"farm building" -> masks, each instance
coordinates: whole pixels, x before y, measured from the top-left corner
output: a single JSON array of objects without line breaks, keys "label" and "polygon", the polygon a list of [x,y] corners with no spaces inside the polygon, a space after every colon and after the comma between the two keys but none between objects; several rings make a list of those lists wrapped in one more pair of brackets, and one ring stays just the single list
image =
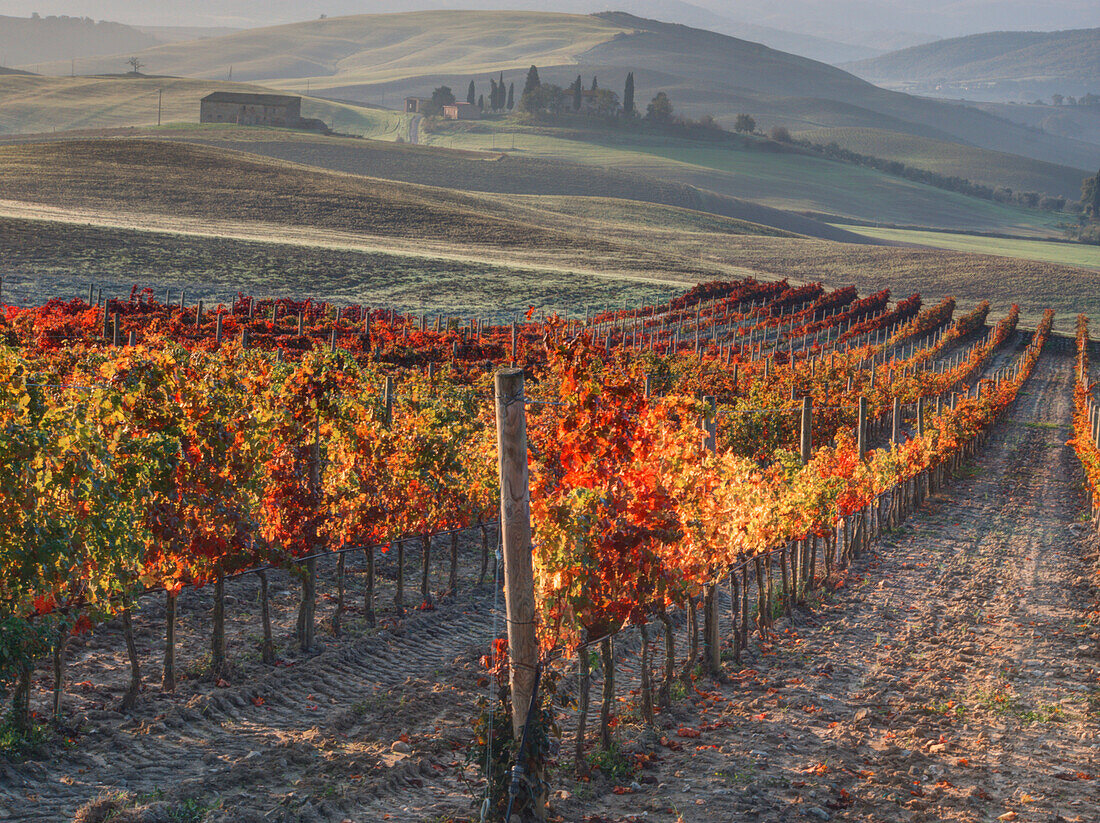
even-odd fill
[{"label": "farm building", "polygon": [[432,102],[430,98],[405,97],[405,113],[421,113]]},{"label": "farm building", "polygon": [[473,120],[480,119],[481,115],[481,111],[478,106],[465,102],[458,102],[451,105],[447,105],[443,107],[443,115],[445,119],[452,120]]},{"label": "farm building", "polygon": [[240,125],[254,125],[277,126],[296,128],[302,124],[300,97],[263,94],[216,92],[202,98],[200,109],[200,123],[232,123]]}]

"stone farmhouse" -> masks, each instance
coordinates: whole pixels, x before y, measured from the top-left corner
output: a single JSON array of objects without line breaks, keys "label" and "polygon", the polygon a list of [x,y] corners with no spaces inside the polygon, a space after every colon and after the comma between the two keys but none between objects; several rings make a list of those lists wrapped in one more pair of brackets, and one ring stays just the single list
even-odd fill
[{"label": "stone farmhouse", "polygon": [[310,123],[302,120],[301,113],[301,98],[294,96],[224,92],[215,92],[201,99],[200,114],[200,123],[228,123],[240,125],[257,125],[296,128],[309,127]]},{"label": "stone farmhouse", "polygon": [[480,119],[481,115],[481,111],[478,106],[463,101],[450,105],[443,106],[443,115],[445,119],[452,120],[473,120]]}]

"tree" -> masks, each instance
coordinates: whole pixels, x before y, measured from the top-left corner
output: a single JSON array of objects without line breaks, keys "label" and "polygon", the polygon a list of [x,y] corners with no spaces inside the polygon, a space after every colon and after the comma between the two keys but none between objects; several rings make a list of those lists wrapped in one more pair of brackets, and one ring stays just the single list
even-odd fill
[{"label": "tree", "polygon": [[633,72],[629,72],[627,76],[624,90],[623,101],[623,111],[628,115],[634,116],[635,112],[635,82]]},{"label": "tree", "polygon": [[1094,220],[1100,220],[1100,170],[1096,175],[1085,178],[1082,185],[1082,193],[1081,202],[1085,214]]},{"label": "tree", "polygon": [[509,86],[507,98],[507,108],[509,111],[513,110],[515,105],[514,92],[514,83],[510,83]]},{"label": "tree", "polygon": [[791,135],[788,129],[784,126],[776,125],[778,126],[773,126],[769,133],[770,138],[774,141],[788,143],[792,141]]},{"label": "tree", "polygon": [[454,105],[456,100],[452,91],[448,86],[442,86],[434,89],[428,111],[429,115],[437,116],[441,114],[444,106]]},{"label": "tree", "polygon": [[466,101],[472,105],[476,102],[476,94],[475,85],[472,79],[469,84]]},{"label": "tree", "polygon": [[582,94],[582,89],[583,89],[581,76],[578,75],[572,87],[573,97],[573,106],[574,110],[580,110],[583,101]]},{"label": "tree", "polygon": [[665,92],[661,91],[655,96],[647,107],[647,111],[646,118],[652,121],[660,123],[666,123],[672,121],[673,107],[669,98]]},{"label": "tree", "polygon": [[620,110],[620,102],[617,94],[607,89],[599,89],[594,96],[594,105],[596,112],[602,115],[616,115]]},{"label": "tree", "polygon": [[497,109],[498,88],[495,78],[490,78],[489,106],[492,111]]},{"label": "tree", "polygon": [[138,57],[133,56],[127,61],[130,66],[132,74],[140,74],[145,65]]},{"label": "tree", "polygon": [[591,89],[593,91],[597,91],[599,87],[598,86],[597,77],[593,75],[593,79]]},{"label": "tree", "polygon": [[1060,94],[1052,94],[1052,101],[1054,106],[1061,106],[1063,103],[1065,98]]},{"label": "tree", "polygon": [[484,95],[480,95],[477,104],[480,110],[483,111],[485,110],[485,100]]},{"label": "tree", "polygon": [[501,70],[497,84],[497,96],[494,102],[493,108],[496,110],[502,110],[505,108],[506,98],[506,94],[503,79],[503,73]]},{"label": "tree", "polygon": [[755,131],[756,127],[756,123],[753,117],[748,114],[743,113],[737,115],[734,128],[738,132],[744,132],[751,133]]},{"label": "tree", "polygon": [[536,66],[532,65],[529,69],[527,76],[523,92],[523,97],[540,87],[541,83],[538,71]]},{"label": "tree", "polygon": [[522,110],[533,113],[547,111],[556,113],[561,112],[569,103],[567,95],[567,91],[554,84],[544,84],[524,94],[521,99],[519,105]]}]

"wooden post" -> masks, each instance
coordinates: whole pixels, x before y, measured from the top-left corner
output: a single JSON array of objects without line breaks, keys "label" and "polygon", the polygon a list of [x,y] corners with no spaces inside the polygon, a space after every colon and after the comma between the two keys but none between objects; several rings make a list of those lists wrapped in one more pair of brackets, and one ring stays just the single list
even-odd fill
[{"label": "wooden post", "polygon": [[925,432],[924,405],[924,401],[923,397],[918,397],[917,402],[916,416],[917,418],[917,431],[918,437],[923,437]]},{"label": "wooden post", "polygon": [[197,330],[201,326],[203,318],[204,302],[200,300],[197,305],[197,309],[195,325]]},{"label": "wooden post", "polygon": [[393,391],[393,380],[392,376],[386,376],[385,381],[383,399],[385,410],[385,424],[388,426],[392,425]]},{"label": "wooden post", "polygon": [[803,398],[801,416],[801,434],[800,439],[801,459],[803,464],[807,464],[812,459],[812,423],[813,419],[812,404],[812,398],[808,396]]},{"label": "wooden post", "polygon": [[858,453],[861,460],[865,458],[867,450],[867,399],[861,395],[858,401],[857,436]]},{"label": "wooden post", "polygon": [[120,346],[120,336],[121,332],[120,327],[120,320],[118,312],[113,312],[113,337],[112,342],[115,347]]},{"label": "wooden post", "polygon": [[901,407],[900,398],[895,397],[893,400],[893,407],[891,444],[900,444],[901,440]]},{"label": "wooden post", "polygon": [[220,311],[216,316],[216,326],[215,330],[216,344],[221,345],[223,334],[223,316]]},{"label": "wooden post", "polygon": [[510,658],[510,681],[513,711],[512,719],[514,738],[520,741],[526,719],[526,710],[531,700],[538,654],[535,626],[535,608],[531,537],[530,496],[523,370],[518,369],[500,369],[495,376],[495,392],[501,502],[501,524],[504,561],[505,594]]},{"label": "wooden post", "polygon": [[[719,600],[717,594],[718,588],[717,583],[709,583],[704,588],[704,643],[706,670],[713,676],[718,676],[721,671],[721,655],[719,621]],[[703,399],[706,406],[705,429],[707,433],[706,447],[713,455],[717,451],[717,410],[715,397],[708,396]]]}]

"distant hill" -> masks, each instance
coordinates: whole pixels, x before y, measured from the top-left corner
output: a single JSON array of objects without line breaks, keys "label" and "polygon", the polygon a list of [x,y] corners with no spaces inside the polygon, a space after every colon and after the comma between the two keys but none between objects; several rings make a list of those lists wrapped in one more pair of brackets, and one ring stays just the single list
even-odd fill
[{"label": "distant hill", "polygon": [[[39,16],[27,18],[0,16],[0,65],[30,68],[35,64],[61,60],[71,67],[71,60],[79,58],[137,52],[156,45],[160,42],[156,37],[132,27],[116,23],[97,21],[88,18],[61,16]],[[124,63],[116,61],[110,71],[124,71]]]},{"label": "distant hill", "polygon": [[845,65],[850,71],[870,81],[901,90],[917,93],[995,101],[1047,99],[1053,94],[1080,96],[1089,93],[1100,94],[1100,28],[1047,32],[1001,31],[949,39],[917,46]]},{"label": "distant hill", "polygon": [[[487,86],[488,75],[505,71],[507,81],[522,85],[528,65],[537,64],[544,81],[568,84],[579,74],[597,77],[604,88],[621,89],[627,72],[634,70],[641,106],[658,90],[669,91],[677,110],[693,117],[708,113],[729,126],[740,111],[754,114],[761,129],[780,124],[794,130],[839,127],[875,128],[977,146],[1077,168],[1091,168],[1097,152],[1090,144],[1048,135],[967,107],[886,91],[830,65],[715,32],[612,13],[590,16],[527,12],[436,11],[326,19],[241,32],[198,42],[161,45],[140,53],[149,73],[216,79],[242,80],[298,92],[308,89],[326,96],[392,105],[406,94],[425,95],[442,83],[461,91],[473,77]],[[101,70],[108,71],[119,61],[107,58]],[[64,64],[51,67],[62,74]]]},{"label": "distant hill", "polygon": [[[163,123],[180,122],[198,125],[200,99],[213,91],[228,91],[270,93],[270,89],[246,84],[179,78],[116,76],[82,77],[49,77],[14,73],[0,77],[0,135],[79,130],[97,130],[157,124],[158,112]],[[323,120],[341,132],[392,140],[406,133],[406,117],[401,113],[305,97],[302,108],[303,116]]]},{"label": "distant hill", "polygon": [[235,33],[241,29],[234,27],[202,27],[180,26],[135,26],[136,29],[155,38],[159,43],[182,42],[222,36]]}]

